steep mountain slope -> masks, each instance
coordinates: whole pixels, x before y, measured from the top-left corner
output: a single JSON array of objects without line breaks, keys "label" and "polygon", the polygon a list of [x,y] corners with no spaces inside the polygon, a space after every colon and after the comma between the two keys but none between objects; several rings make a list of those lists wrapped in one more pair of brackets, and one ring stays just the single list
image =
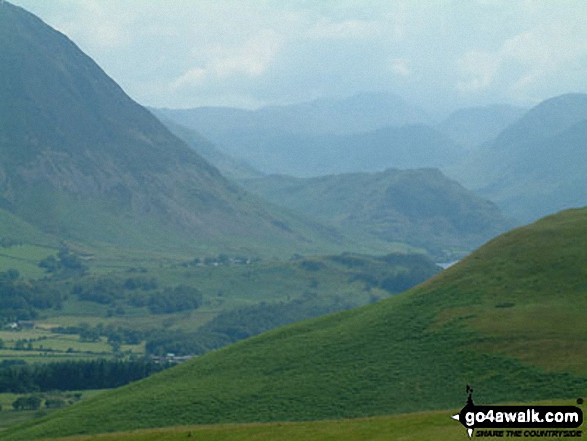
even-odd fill
[{"label": "steep mountain slope", "polygon": [[470,149],[480,145],[493,139],[498,136],[500,132],[523,116],[528,109],[506,105],[494,105],[492,106],[467,108],[459,109],[454,112],[437,126],[438,129],[450,137],[454,142]]},{"label": "steep mountain slope", "polygon": [[587,392],[587,326],[583,319],[587,311],[587,292],[585,262],[587,258],[587,209],[567,211],[502,235],[433,279],[403,294],[370,306],[285,327],[206,355],[147,379],[99,396],[23,428],[10,429],[0,435],[0,439],[18,440],[39,437],[150,427],[206,423],[342,418],[463,406],[463,386],[473,385],[477,403],[579,397]]},{"label": "steep mountain slope", "polygon": [[586,144],[587,116],[587,94],[569,94],[546,100],[528,112],[524,117],[501,132],[495,140],[470,156],[460,166],[444,169],[451,176],[495,202],[508,214],[516,217],[523,222],[566,208],[587,205],[587,193],[585,187],[587,172],[587,164],[583,159]]},{"label": "steep mountain slope", "polygon": [[337,175],[303,179],[276,175],[241,182],[245,188],[275,203],[308,215],[343,229],[358,230],[384,241],[399,241],[426,248],[434,253],[449,249],[474,249],[490,238],[506,230],[511,225],[492,202],[481,199],[435,169],[404,170],[390,169],[380,173],[361,173]]},{"label": "steep mountain slope", "polygon": [[264,205],[222,177],[218,171],[172,134],[149,112],[134,102],[88,57],[68,39],[31,14],[6,2],[0,3],[0,183],[0,206],[45,231],[63,237],[86,241],[109,242],[128,247],[186,247],[190,245],[234,248],[271,246],[295,248],[311,248],[337,241],[335,233]]}]

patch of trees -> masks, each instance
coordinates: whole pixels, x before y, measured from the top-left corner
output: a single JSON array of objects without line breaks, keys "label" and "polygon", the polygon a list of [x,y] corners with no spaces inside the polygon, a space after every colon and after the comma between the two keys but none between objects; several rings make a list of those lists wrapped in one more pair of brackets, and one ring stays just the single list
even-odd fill
[{"label": "patch of trees", "polygon": [[167,287],[163,289],[157,289],[158,285],[155,279],[143,277],[132,277],[124,279],[102,277],[79,281],[73,286],[72,294],[77,296],[80,300],[90,301],[115,307],[121,303],[136,307],[146,307],[154,314],[172,313],[200,308],[204,297],[196,287],[181,285],[174,287]]},{"label": "patch of trees", "polygon": [[37,309],[60,308],[67,295],[55,285],[46,280],[30,281],[23,280],[17,270],[12,269],[4,272],[0,272],[0,321],[6,323],[7,321],[28,320],[35,318],[37,315]]},{"label": "patch of trees", "polygon": [[118,326],[118,327],[111,325],[105,326],[101,323],[94,327],[93,327],[86,323],[82,323],[78,326],[62,327],[53,328],[53,332],[65,334],[80,335],[80,341],[89,342],[94,342],[98,341],[105,336],[110,344],[117,342],[123,344],[138,344],[146,338],[146,333],[139,331]]},{"label": "patch of trees", "polygon": [[80,280],[74,284],[71,292],[81,300],[91,301],[102,304],[114,304],[119,300],[126,300],[131,303],[133,298],[145,298],[144,293],[158,289],[158,285],[155,279],[142,276],[121,279],[108,277],[88,278]]},{"label": "patch of trees", "polygon": [[361,281],[369,288],[379,288],[393,294],[407,290],[427,280],[439,271],[439,267],[426,256],[421,254],[391,254],[384,256],[367,258],[349,254],[329,257],[329,259],[358,271],[350,277],[350,281]]},{"label": "patch of trees", "polygon": [[39,409],[42,401],[40,397],[34,396],[30,396],[26,397],[20,397],[15,400],[12,404],[12,406],[15,411],[24,410],[35,410]]},{"label": "patch of trees", "polygon": [[25,364],[0,365],[0,393],[21,393],[74,390],[101,389],[118,387],[143,378],[167,368],[169,364],[157,364],[144,360],[136,360],[128,361],[99,359],[87,361],[69,361],[29,365]]},{"label": "patch of trees", "polygon": [[46,409],[54,409],[66,407],[67,405],[72,404],[81,399],[82,393],[79,392],[66,394],[57,392],[51,392],[50,394],[36,393],[32,395],[21,396],[12,402],[12,406],[15,411],[32,410],[40,410],[44,399],[44,405]]},{"label": "patch of trees", "polygon": [[60,248],[57,257],[50,255],[40,261],[38,266],[45,269],[47,273],[58,273],[63,277],[69,277],[83,274],[87,271],[87,267],[79,256],[68,248],[64,246]]},{"label": "patch of trees", "polygon": [[202,294],[194,287],[181,285],[173,288],[166,288],[161,292],[153,294],[149,297],[149,301],[147,305],[152,313],[157,314],[170,313],[196,309],[201,306],[203,299]]}]

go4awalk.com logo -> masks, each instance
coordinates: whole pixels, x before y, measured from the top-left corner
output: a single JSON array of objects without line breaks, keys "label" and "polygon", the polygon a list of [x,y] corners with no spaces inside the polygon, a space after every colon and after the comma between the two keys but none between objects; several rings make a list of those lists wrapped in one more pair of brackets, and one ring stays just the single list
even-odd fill
[{"label": "go4awalk.com logo", "polygon": [[[472,397],[473,390],[467,385],[468,398],[466,404],[458,414],[451,416],[454,420],[458,421],[466,428],[469,438],[474,437],[499,437],[552,438],[577,438],[582,437],[582,430],[568,430],[577,429],[583,422],[583,414],[581,409],[575,406],[479,406],[474,404]],[[578,403],[583,401],[578,399]]]}]

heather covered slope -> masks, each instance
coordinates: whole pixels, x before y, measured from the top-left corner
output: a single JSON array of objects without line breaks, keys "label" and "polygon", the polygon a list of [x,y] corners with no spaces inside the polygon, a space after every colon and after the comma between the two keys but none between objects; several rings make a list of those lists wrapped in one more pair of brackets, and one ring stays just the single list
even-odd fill
[{"label": "heather covered slope", "polygon": [[136,103],[86,55],[66,37],[21,8],[2,1],[0,5],[0,164],[0,207],[47,233],[87,243],[106,242],[124,247],[157,249],[213,246],[217,249],[266,248],[297,250],[317,249],[341,241],[336,233],[264,204],[224,178],[218,171],[168,130],[148,111]]},{"label": "heather covered slope", "polygon": [[584,263],[587,259],[587,209],[564,212],[502,235],[430,281],[403,294],[370,306],[288,326],[211,353],[145,380],[105,394],[24,428],[14,428],[0,435],[0,439],[19,439],[189,424],[344,418],[458,407],[463,403],[463,387],[468,383],[475,387],[476,400],[483,403],[578,397],[587,392],[587,327],[583,319],[587,311],[587,275]]}]

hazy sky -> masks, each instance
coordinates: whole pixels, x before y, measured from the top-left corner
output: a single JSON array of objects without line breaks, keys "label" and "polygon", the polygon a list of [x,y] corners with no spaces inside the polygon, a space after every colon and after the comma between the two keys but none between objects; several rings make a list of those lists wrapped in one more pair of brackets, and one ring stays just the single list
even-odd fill
[{"label": "hazy sky", "polygon": [[438,109],[446,111],[458,106],[495,103],[510,103],[530,106],[546,98],[568,92],[587,92],[587,1],[579,0],[503,0],[436,0],[377,1],[361,0],[10,0],[15,4],[22,6],[68,36],[89,55],[137,101],[145,105],[174,108],[207,105],[223,105],[252,108],[264,105],[293,103],[322,97],[347,96],[364,91],[389,91],[431,110]]}]

